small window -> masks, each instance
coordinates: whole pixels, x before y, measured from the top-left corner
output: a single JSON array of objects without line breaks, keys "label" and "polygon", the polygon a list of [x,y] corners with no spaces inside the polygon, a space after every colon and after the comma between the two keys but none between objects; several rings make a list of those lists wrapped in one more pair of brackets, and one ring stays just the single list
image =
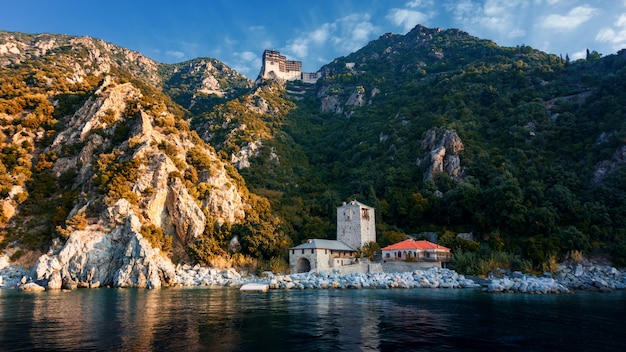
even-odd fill
[{"label": "small window", "polygon": [[311,249],[311,254],[315,253],[314,252],[314,249]]},{"label": "small window", "polygon": [[304,254],[304,249],[300,250],[303,252],[300,254]]}]

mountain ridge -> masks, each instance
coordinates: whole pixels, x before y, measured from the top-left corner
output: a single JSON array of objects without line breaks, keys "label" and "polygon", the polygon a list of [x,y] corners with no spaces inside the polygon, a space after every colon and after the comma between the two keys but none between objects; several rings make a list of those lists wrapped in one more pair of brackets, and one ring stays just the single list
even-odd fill
[{"label": "mountain ridge", "polygon": [[[569,252],[610,253],[616,264],[624,263],[626,251],[620,199],[626,197],[620,178],[623,166],[620,88],[625,62],[623,53],[602,58],[591,52],[587,60],[574,62],[524,46],[507,48],[454,29],[442,30],[417,26],[405,35],[387,33],[355,52],[321,67],[322,77],[315,85],[266,81],[255,84],[215,59],[199,58],[176,64],[159,64],[137,53],[92,38],[0,32],[0,119],[2,123],[2,245],[18,259],[20,250],[55,248],[41,264],[42,280],[84,282],[101,252],[77,254],[60,269],[51,263],[61,257],[62,247],[48,247],[55,237],[70,243],[112,233],[161,250],[173,261],[215,263],[218,258],[261,266],[279,265],[286,248],[310,238],[333,238],[336,206],[346,199],[357,199],[376,207],[380,245],[388,244],[410,234],[437,232],[445,245],[481,258],[502,250],[528,261],[524,264],[538,270],[553,258],[564,258]],[[128,286],[167,285],[170,269],[152,255],[136,270],[123,263],[97,275],[99,284]],[[474,232],[477,241],[464,241],[450,235],[456,232]],[[92,264],[68,271],[78,261]]]}]

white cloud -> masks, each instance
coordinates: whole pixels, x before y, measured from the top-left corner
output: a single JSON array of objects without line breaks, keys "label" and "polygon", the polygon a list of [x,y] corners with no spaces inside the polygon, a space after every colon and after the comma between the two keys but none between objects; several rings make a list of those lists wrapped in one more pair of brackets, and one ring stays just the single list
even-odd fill
[{"label": "white cloud", "polygon": [[472,29],[474,27],[484,28],[502,33],[509,33],[518,30],[511,27],[515,25],[515,16],[519,11],[527,6],[527,2],[522,0],[486,0],[482,6],[479,2],[468,0],[464,0],[459,2],[449,2],[446,7],[453,13],[455,20]]},{"label": "white cloud", "polygon": [[575,52],[575,53],[571,55],[570,59],[573,60],[583,59],[586,58],[586,50],[582,50],[582,51]]},{"label": "white cloud", "polygon": [[394,25],[402,27],[405,32],[409,31],[418,24],[426,22],[429,18],[429,16],[421,12],[412,10],[395,8],[390,10],[386,18],[391,21]]},{"label": "white cloud", "polygon": [[327,41],[331,34],[332,30],[334,30],[334,26],[332,24],[328,23],[324,23],[322,26],[315,30],[309,33],[308,38],[314,43],[319,44],[323,44]]},{"label": "white cloud", "polygon": [[238,72],[245,75],[249,77],[253,77],[258,72],[253,72],[261,67],[261,60],[260,55],[250,51],[244,51],[242,52],[234,52],[233,54],[232,63],[228,65]]},{"label": "white cloud", "polygon": [[307,41],[302,41],[294,40],[289,43],[287,47],[287,54],[291,53],[291,55],[301,59],[307,57],[308,55],[309,42]]},{"label": "white cloud", "polygon": [[519,38],[527,36],[525,17],[519,14],[527,13],[531,5],[528,0],[490,0],[480,1],[468,0],[454,1],[450,0],[445,5],[445,9],[452,13],[452,17],[459,27],[471,33],[480,37],[486,37],[498,41],[507,41],[514,38]]},{"label": "white cloud", "polygon": [[300,35],[287,41],[287,45],[281,49],[282,54],[291,59],[297,59],[301,60],[306,59],[310,62],[321,62],[321,56],[333,56],[344,55],[350,52],[357,50],[367,43],[374,34],[379,34],[380,29],[371,23],[369,14],[353,14],[338,19],[332,22],[324,23],[312,30],[301,33]]},{"label": "white cloud", "polygon": [[559,30],[570,30],[576,28],[589,20],[598,13],[598,10],[588,5],[584,5],[573,8],[566,15],[554,14],[547,15],[539,21],[539,27],[547,29]]},{"label": "white cloud", "polygon": [[596,40],[603,42],[608,42],[612,41],[616,38],[617,34],[612,28],[604,27],[606,28],[601,29],[596,36]]},{"label": "white cloud", "polygon": [[560,2],[562,0],[536,0],[533,2],[537,5],[541,5],[545,2],[548,5],[554,5]]},{"label": "white cloud", "polygon": [[626,27],[626,13],[624,13],[620,15],[618,19],[615,23],[614,25],[618,27]]},{"label": "white cloud", "polygon": [[176,60],[180,60],[184,58],[186,55],[184,52],[178,51],[169,50],[165,52],[166,55],[171,58]]},{"label": "white cloud", "polygon": [[618,51],[626,47],[626,13],[622,13],[617,19],[614,23],[613,27],[605,27],[599,30],[595,38],[599,42],[610,43],[614,51]]},{"label": "white cloud", "polygon": [[258,55],[254,53],[249,51],[244,51],[246,52],[235,53],[234,55],[239,58],[240,58],[244,61],[250,62],[256,59],[258,59]]},{"label": "white cloud", "polygon": [[523,37],[526,35],[526,31],[522,29],[518,28],[513,30],[508,34],[509,39],[510,38],[514,38]]},{"label": "white cloud", "polygon": [[405,6],[409,8],[427,7],[431,7],[433,4],[433,0],[413,0],[406,3]]}]

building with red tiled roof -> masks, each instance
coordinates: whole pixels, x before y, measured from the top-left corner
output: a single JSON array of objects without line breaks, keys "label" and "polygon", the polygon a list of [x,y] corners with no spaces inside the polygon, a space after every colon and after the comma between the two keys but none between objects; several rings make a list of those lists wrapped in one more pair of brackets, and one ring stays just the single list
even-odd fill
[{"label": "building with red tiled roof", "polygon": [[449,248],[424,240],[407,239],[401,242],[382,248],[382,256],[384,261],[391,261],[395,260],[404,261],[427,262],[438,262],[442,263],[451,261],[451,253]]}]

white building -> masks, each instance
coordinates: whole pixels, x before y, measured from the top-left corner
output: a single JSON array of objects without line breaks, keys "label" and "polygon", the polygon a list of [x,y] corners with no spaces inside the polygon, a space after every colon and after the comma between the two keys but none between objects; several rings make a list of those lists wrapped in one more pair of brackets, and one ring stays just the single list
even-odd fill
[{"label": "white building", "polygon": [[292,273],[311,272],[330,272],[336,269],[341,271],[357,264],[356,259],[357,248],[361,247],[367,243],[376,241],[374,209],[355,200],[337,208],[337,240],[317,239],[309,239],[304,243],[289,249],[289,262]]},{"label": "white building", "polygon": [[268,79],[279,79],[288,81],[297,80],[301,80],[306,83],[315,83],[321,77],[321,73],[319,72],[312,73],[302,72],[302,61],[287,60],[285,56],[281,55],[280,52],[272,50],[265,50],[263,54],[261,71],[259,74],[259,78]]},{"label": "white building", "polygon": [[450,248],[445,247],[425,240],[420,240],[408,239],[383,248],[382,249],[382,257],[384,261],[398,261],[421,262],[431,262],[437,266],[441,267],[451,261],[452,256]]},{"label": "white building", "polygon": [[315,271],[320,271],[331,272],[332,269],[340,266],[354,264],[356,251],[340,241],[323,239],[310,239],[304,243],[290,249],[289,261],[292,273],[297,273]]}]

